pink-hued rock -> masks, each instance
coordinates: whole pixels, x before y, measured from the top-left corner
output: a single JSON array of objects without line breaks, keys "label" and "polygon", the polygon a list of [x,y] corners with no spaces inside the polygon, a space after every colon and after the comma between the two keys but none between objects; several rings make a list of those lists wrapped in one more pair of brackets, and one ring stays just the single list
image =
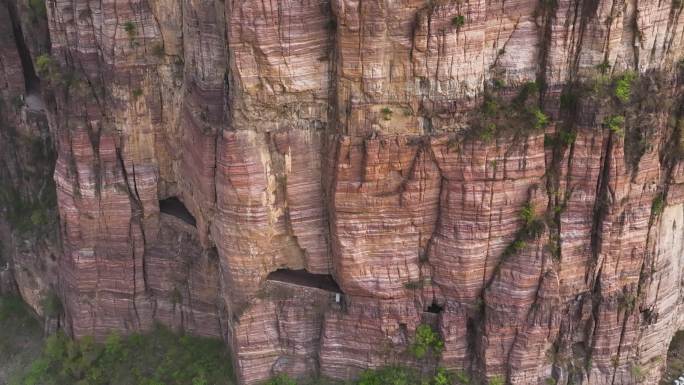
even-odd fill
[{"label": "pink-hued rock", "polygon": [[[483,380],[502,376],[510,384],[546,384],[551,377],[558,385],[657,384],[670,339],[683,328],[684,177],[681,105],[683,101],[684,13],[678,1],[609,2],[604,1],[308,0],[241,1],[109,0],[59,0],[47,2],[47,19],[30,24],[25,5],[0,5],[0,181],[14,187],[22,197],[38,196],[53,162],[58,212],[59,239],[21,236],[16,225],[0,217],[0,241],[11,244],[9,274],[0,272],[0,289],[18,290],[37,311],[46,292],[54,289],[65,303],[61,325],[75,337],[147,330],[157,322],[195,334],[223,338],[233,351],[238,383],[252,385],[282,372],[298,378],[319,375],[345,380],[366,369],[401,363],[428,372],[439,366]],[[429,323],[445,342],[443,352],[419,360],[410,353],[417,326]],[[340,288],[315,288],[318,275],[283,283],[268,276],[281,268],[331,276]],[[639,74],[627,103],[615,97],[615,78],[627,69]],[[45,25],[49,26],[49,65],[34,77],[38,54],[46,53]],[[525,83],[536,80],[542,91],[521,102],[516,99]],[[189,212],[165,212],[159,201],[176,197]],[[58,159],[32,153],[32,140],[39,138],[42,148],[54,147]],[[536,129],[532,107],[542,107],[551,124]],[[509,105],[498,109],[493,130],[483,101]],[[621,128],[607,124],[613,116],[625,116]],[[1,200],[0,214],[11,212]]]}]

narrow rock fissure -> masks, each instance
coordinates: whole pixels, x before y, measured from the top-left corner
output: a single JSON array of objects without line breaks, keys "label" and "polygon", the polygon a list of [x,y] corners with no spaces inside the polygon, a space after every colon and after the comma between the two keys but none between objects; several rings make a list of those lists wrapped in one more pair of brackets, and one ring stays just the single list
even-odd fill
[{"label": "narrow rock fissure", "polygon": [[21,25],[14,2],[7,1],[6,4],[12,25],[15,43],[19,54],[27,93],[40,93],[40,81],[35,72],[31,58],[31,55],[25,42]]},{"label": "narrow rock fissure", "polygon": [[596,262],[599,256],[602,238],[601,235],[601,229],[606,213],[609,185],[609,181],[611,162],[611,156],[613,145],[613,134],[611,133],[608,137],[601,169],[597,183],[596,194],[592,219],[591,242],[591,249],[594,262]]}]

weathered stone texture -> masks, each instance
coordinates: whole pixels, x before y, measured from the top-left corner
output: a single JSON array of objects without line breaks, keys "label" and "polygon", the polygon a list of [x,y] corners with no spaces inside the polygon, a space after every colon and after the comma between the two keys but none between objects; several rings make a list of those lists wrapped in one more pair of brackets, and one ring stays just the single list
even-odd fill
[{"label": "weathered stone texture", "polygon": [[[366,368],[393,364],[462,370],[479,380],[503,375],[510,384],[543,384],[552,377],[560,384],[656,384],[671,335],[683,327],[684,173],[682,131],[684,17],[680,1],[610,2],[606,1],[306,0],[241,1],[151,0],[47,0],[47,19],[31,25],[23,2],[14,10],[0,2],[0,123],[31,137],[51,138],[58,156],[54,170],[61,242],[43,242],[20,250],[12,223],[0,222],[0,240],[12,239],[12,283],[36,309],[46,290],[56,290],[63,300],[65,328],[76,337],[145,330],[157,322],[198,334],[223,338],[233,349],[238,381],[252,385],[282,371],[296,377],[320,374],[341,380],[353,377]],[[331,275],[339,285],[339,303],[335,291],[267,279],[277,269],[305,269],[310,273]],[[418,361],[407,351],[421,323],[433,325],[445,342],[441,355]],[[616,99],[610,77],[629,69],[639,74],[628,103]],[[0,174],[28,196],[39,187],[19,181],[20,162],[0,155],[9,172]],[[175,197],[181,200],[197,224],[160,208],[160,200]],[[507,104],[493,129],[487,126],[487,102]],[[29,60],[48,53],[50,60],[38,84]],[[519,118],[542,108],[551,123],[542,128]],[[526,103],[515,100],[532,80],[541,86]],[[25,47],[16,43],[14,24],[27,30]],[[606,121],[617,114],[626,118],[621,129],[611,129]],[[0,136],[1,149],[18,147],[4,134]],[[26,106],[15,106],[7,101],[25,94]],[[41,37],[48,25],[50,50]],[[30,159],[29,145],[17,152]],[[10,281],[2,274],[0,288]]]}]

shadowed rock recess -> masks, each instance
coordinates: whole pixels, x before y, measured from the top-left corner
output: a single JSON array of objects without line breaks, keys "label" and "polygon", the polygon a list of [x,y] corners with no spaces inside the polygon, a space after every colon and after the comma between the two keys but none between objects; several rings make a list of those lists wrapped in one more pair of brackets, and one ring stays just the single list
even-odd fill
[{"label": "shadowed rock recess", "polygon": [[[508,384],[657,384],[666,365],[669,342],[684,325],[684,5],[683,1],[533,0],[494,1],[404,0],[45,0],[0,0],[0,292],[17,291],[41,315],[43,297],[58,294],[64,311],[49,323],[76,337],[150,330],[156,322],[197,335],[222,338],[232,350],[238,382],[251,385],[283,372],[295,377],[355,378],[363,369],[396,364],[461,370],[478,380],[504,378]],[[433,324],[445,343],[440,357],[418,360],[408,352],[419,324]]]}]

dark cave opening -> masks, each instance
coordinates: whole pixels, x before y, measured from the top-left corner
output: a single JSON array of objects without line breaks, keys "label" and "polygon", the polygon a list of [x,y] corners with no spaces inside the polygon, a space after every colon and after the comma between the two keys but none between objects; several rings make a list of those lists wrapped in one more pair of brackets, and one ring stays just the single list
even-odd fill
[{"label": "dark cave opening", "polygon": [[267,280],[289,283],[297,285],[315,288],[338,293],[342,293],[341,289],[332,276],[328,274],[317,274],[311,273],[303,269],[296,270],[288,269],[279,269],[267,275]]},{"label": "dark cave opening", "polygon": [[437,302],[433,300],[433,301],[429,307],[427,308],[427,312],[438,314],[442,312],[443,311],[443,307],[438,304],[437,303]]},{"label": "dark cave opening", "polygon": [[168,214],[177,218],[195,227],[196,227],[196,220],[192,214],[188,210],[184,204],[176,197],[171,197],[159,201],[159,205],[160,213]]}]

